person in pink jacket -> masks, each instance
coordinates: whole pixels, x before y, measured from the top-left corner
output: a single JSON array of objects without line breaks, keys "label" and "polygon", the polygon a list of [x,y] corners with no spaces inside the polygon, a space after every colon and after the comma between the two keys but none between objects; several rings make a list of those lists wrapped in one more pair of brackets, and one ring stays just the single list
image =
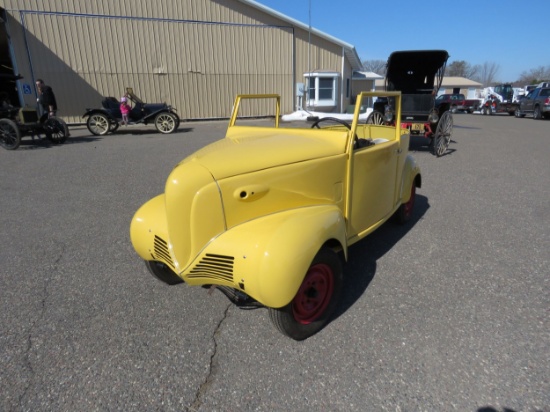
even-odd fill
[{"label": "person in pink jacket", "polygon": [[122,116],[122,120],[121,124],[124,125],[128,125],[129,121],[129,115],[131,110],[131,106],[128,104],[127,99],[124,95],[120,100],[121,104],[120,105],[120,109]]}]

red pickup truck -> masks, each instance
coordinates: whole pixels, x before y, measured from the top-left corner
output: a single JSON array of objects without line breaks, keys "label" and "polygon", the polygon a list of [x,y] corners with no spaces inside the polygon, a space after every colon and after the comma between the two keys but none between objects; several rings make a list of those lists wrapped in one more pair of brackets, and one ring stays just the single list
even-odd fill
[{"label": "red pickup truck", "polygon": [[458,111],[463,111],[469,113],[471,113],[476,110],[479,110],[480,102],[478,99],[466,99],[463,94],[441,94],[436,98],[435,102],[435,106],[438,107],[442,105],[448,105],[449,109],[452,113],[456,113]]}]

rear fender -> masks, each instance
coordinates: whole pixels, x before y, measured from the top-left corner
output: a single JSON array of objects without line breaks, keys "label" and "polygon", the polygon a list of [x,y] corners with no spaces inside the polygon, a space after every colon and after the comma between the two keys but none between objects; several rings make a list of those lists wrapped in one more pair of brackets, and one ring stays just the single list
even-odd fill
[{"label": "rear fender", "polygon": [[411,192],[411,188],[414,182],[415,187],[420,188],[422,183],[421,178],[420,169],[415,160],[411,155],[407,155],[404,166],[400,195],[401,203],[407,203],[410,199]]},{"label": "rear fender", "polygon": [[295,296],[314,257],[320,248],[329,241],[337,241],[346,253],[346,240],[345,221],[339,208],[332,206],[313,206],[283,212],[256,219],[234,227],[225,232],[209,243],[192,264],[180,275],[188,284],[219,284],[233,287],[244,292],[265,306],[277,308],[287,305]]},{"label": "rear fender", "polygon": [[115,119],[109,112],[102,109],[86,109],[86,113],[85,113],[81,116],[84,118],[86,118],[94,114],[98,113],[102,114],[106,116],[111,120],[115,120]]}]

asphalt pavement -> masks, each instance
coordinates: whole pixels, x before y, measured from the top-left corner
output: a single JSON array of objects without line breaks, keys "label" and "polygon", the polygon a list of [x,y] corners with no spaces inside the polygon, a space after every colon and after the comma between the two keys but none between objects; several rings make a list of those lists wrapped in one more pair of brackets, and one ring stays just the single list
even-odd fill
[{"label": "asphalt pavement", "polygon": [[114,136],[91,136],[85,127],[71,127],[71,138],[61,147],[26,139],[17,151],[0,150],[0,411],[454,411],[497,412],[550,411],[550,122],[510,117],[456,114],[449,153],[441,158],[431,155],[422,137],[412,137],[411,150],[423,172],[413,222],[403,227],[390,222],[352,248],[345,269],[345,294],[334,318],[321,332],[302,342],[295,342],[275,331],[265,309],[243,310],[231,305],[221,293],[184,285],[168,286],[151,277],[129,243],[129,224],[135,210],[147,200],[163,191],[165,180],[176,163],[199,148],[224,136],[227,121],[182,123],[177,133],[162,136],[151,127],[126,127]]}]

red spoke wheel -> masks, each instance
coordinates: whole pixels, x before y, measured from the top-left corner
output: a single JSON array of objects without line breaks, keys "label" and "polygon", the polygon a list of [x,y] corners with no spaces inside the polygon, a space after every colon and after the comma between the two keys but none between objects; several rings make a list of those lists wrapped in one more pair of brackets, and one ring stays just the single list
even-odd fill
[{"label": "red spoke wheel", "polygon": [[296,340],[303,340],[315,334],[325,326],[337,306],[342,289],[343,277],[341,261],[337,254],[329,248],[322,248],[314,258],[293,300],[287,305],[281,308],[269,308],[270,320],[280,332]]}]

